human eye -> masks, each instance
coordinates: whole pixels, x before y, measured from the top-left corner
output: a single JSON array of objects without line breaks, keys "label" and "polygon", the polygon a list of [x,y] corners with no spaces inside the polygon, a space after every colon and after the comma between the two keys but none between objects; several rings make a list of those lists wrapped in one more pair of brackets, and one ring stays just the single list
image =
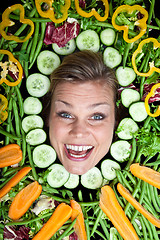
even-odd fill
[{"label": "human eye", "polygon": [[57,115],[62,118],[68,119],[72,119],[73,118],[70,113],[66,112],[58,112]]},{"label": "human eye", "polygon": [[99,120],[97,121],[102,120],[106,117],[104,114],[100,113],[96,113],[90,118],[93,120]]}]

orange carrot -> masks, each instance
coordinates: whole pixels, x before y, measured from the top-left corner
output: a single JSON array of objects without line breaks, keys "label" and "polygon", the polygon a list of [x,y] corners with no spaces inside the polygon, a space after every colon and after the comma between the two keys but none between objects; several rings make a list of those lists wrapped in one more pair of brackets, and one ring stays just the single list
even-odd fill
[{"label": "orange carrot", "polygon": [[32,240],[49,240],[57,231],[71,216],[72,212],[72,208],[68,205],[64,203],[62,203],[58,205],[50,218],[37,234],[34,236]]},{"label": "orange carrot", "polygon": [[0,149],[0,168],[1,168],[12,165],[18,163],[22,160],[22,150],[21,150],[19,145],[17,144],[9,144],[1,148]]},{"label": "orange carrot", "polygon": [[9,209],[9,211],[8,215],[11,219],[16,220],[17,220],[22,216],[25,214],[32,204],[39,196],[40,195],[42,190],[42,186],[36,181],[35,181],[28,185],[19,192],[15,197]]},{"label": "orange carrot", "polygon": [[18,184],[18,183],[24,176],[28,174],[28,172],[33,168],[29,167],[25,167],[23,168],[13,177],[8,182],[1,190],[0,188],[0,198],[1,198],[9,192],[12,188],[13,187],[17,184]]},{"label": "orange carrot", "polygon": [[112,188],[109,186],[107,185],[101,188],[100,203],[100,207],[102,210],[107,216],[113,224],[124,240],[137,240],[139,239],[134,228],[133,227],[131,223],[125,214],[125,213],[122,208],[118,202],[114,192]]},{"label": "orange carrot", "polygon": [[131,165],[130,168],[131,173],[135,176],[152,185],[155,186],[155,187],[160,189],[160,173],[148,167],[142,166],[139,165],[139,163],[135,163]]},{"label": "orange carrot", "polygon": [[118,182],[117,188],[119,192],[132,206],[136,209],[145,217],[154,225],[159,228],[160,228],[160,220],[156,218],[149,212],[138,202],[136,200],[131,194],[124,186],[119,183]]},{"label": "orange carrot", "polygon": [[75,232],[77,235],[79,240],[87,240],[87,236],[85,226],[83,213],[81,207],[78,202],[77,202],[74,200],[70,200],[70,202],[72,209],[72,214],[71,219],[73,222],[76,217],[77,219],[75,225],[74,223],[74,228]]}]

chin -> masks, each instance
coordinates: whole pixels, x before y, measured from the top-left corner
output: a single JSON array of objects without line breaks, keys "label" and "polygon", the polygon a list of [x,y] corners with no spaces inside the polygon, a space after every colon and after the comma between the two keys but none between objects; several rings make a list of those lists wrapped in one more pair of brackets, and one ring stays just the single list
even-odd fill
[{"label": "chin", "polygon": [[82,175],[88,171],[91,167],[89,169],[86,162],[85,165],[86,166],[81,166],[78,164],[76,164],[76,166],[71,165],[73,164],[68,164],[66,165],[65,163],[61,162],[65,168],[69,173],[78,175]]}]

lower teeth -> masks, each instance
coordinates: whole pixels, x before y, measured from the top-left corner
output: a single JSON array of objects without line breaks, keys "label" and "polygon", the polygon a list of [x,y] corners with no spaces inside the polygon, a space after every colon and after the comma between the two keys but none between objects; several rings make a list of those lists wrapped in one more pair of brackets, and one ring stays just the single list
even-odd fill
[{"label": "lower teeth", "polygon": [[71,153],[70,154],[71,156],[77,158],[85,157],[87,155],[85,154],[79,155],[75,155]]}]

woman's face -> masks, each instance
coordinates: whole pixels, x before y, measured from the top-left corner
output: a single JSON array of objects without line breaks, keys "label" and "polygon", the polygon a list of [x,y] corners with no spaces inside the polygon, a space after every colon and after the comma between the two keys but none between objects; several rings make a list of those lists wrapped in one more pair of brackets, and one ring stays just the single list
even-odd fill
[{"label": "woman's face", "polygon": [[115,109],[113,97],[113,92],[102,80],[101,83],[89,82],[82,83],[68,83],[68,82],[57,84],[51,104],[51,109],[49,119],[49,135],[51,144],[57,153],[59,159],[68,172],[75,174],[82,175],[97,164],[105,155],[108,151],[112,141],[115,121]]}]

